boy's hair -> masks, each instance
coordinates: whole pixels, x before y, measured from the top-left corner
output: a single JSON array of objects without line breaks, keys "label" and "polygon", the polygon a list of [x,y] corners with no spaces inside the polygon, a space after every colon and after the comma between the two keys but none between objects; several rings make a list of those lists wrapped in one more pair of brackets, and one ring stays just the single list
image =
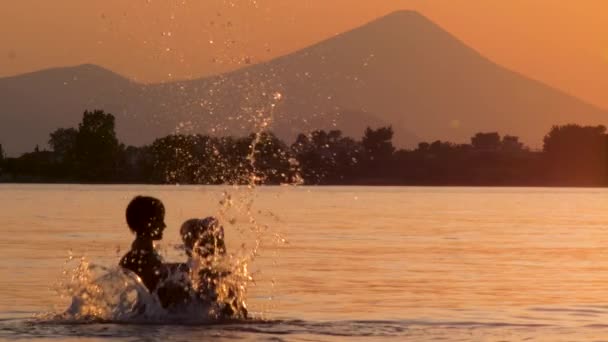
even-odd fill
[{"label": "boy's hair", "polygon": [[223,228],[215,217],[208,217],[203,219],[191,219],[184,222],[180,229],[180,234],[184,243],[184,246],[188,255],[191,256],[193,249],[198,246],[197,252],[205,257],[218,253],[221,255],[226,253],[226,249],[224,239],[224,233]]},{"label": "boy's hair", "polygon": [[148,233],[150,228],[149,225],[153,218],[161,216],[164,217],[164,213],[165,211],[164,206],[160,200],[152,197],[144,196],[137,196],[128,204],[126,211],[126,219],[130,230],[137,234]]}]

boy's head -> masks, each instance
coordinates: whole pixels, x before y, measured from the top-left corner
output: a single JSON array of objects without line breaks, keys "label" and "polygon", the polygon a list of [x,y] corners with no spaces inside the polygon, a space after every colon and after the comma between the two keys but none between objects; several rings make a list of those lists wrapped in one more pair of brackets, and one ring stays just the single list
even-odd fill
[{"label": "boy's head", "polygon": [[161,240],[163,231],[166,226],[164,222],[165,209],[161,201],[153,197],[141,196],[137,196],[128,204],[126,211],[126,218],[129,228],[139,237],[148,237],[154,240]]},{"label": "boy's head", "polygon": [[191,257],[192,255],[192,251],[196,251],[198,255],[204,258],[216,255],[222,255],[226,253],[226,249],[224,241],[224,233],[223,228],[215,217],[208,217],[203,219],[190,219],[183,223],[180,229],[180,233],[183,240],[187,255]]}]

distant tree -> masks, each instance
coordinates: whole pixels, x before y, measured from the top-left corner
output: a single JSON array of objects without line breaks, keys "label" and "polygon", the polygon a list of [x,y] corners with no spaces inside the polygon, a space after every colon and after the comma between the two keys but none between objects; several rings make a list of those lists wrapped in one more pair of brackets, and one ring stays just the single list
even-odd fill
[{"label": "distant tree", "polygon": [[361,164],[358,172],[365,182],[377,183],[381,183],[394,172],[394,156],[395,148],[392,143],[393,133],[392,125],[376,129],[366,128],[364,135],[361,141],[362,151]]},{"label": "distant tree", "polygon": [[501,144],[501,140],[500,135],[496,132],[492,132],[490,133],[478,133],[473,137],[471,139],[471,144],[475,150],[479,150],[494,151],[500,148]]},{"label": "distant tree", "polygon": [[63,178],[70,179],[75,177],[76,157],[76,147],[78,132],[75,128],[59,128],[50,134],[49,145],[53,151],[57,168],[57,173]]},{"label": "distant tree", "polygon": [[33,152],[25,153],[17,158],[12,158],[9,168],[14,175],[19,175],[24,177],[20,180],[28,182],[44,182],[53,179],[56,175],[54,171],[53,158],[52,152],[48,151],[41,151],[38,149]]},{"label": "distant tree", "polygon": [[519,141],[519,137],[516,136],[506,135],[502,138],[501,147],[501,149],[505,151],[522,151],[524,148],[524,144]]},{"label": "distant tree", "polygon": [[49,145],[54,152],[59,161],[73,160],[76,147],[78,132],[75,128],[59,128],[50,134]]},{"label": "distant tree", "polygon": [[120,165],[117,176],[121,181],[132,183],[147,183],[152,182],[153,162],[149,146],[138,147],[130,146],[124,147],[123,145],[119,158],[118,165]]},{"label": "distant tree", "polygon": [[171,135],[155,140],[151,146],[151,150],[153,163],[153,178],[155,182],[164,183],[200,183],[202,173],[200,160],[203,156],[198,155],[196,148],[199,142],[198,136],[193,135]]},{"label": "distant tree", "polygon": [[429,150],[430,146],[431,145],[427,142],[422,142],[418,144],[417,150],[421,152],[424,152]]},{"label": "distant tree", "polygon": [[392,141],[394,133],[391,125],[387,127],[382,127],[374,130],[369,127],[367,127],[361,142],[364,151],[368,160],[386,161],[386,160],[390,159],[395,150]]},{"label": "distant tree", "polygon": [[502,139],[498,133],[477,133],[471,140],[471,144],[458,144],[437,140],[431,143],[421,142],[415,150],[402,149],[396,152],[392,142],[393,130],[391,126],[375,129],[367,128],[360,142],[344,136],[340,130],[325,131],[321,130],[299,135],[290,147],[269,131],[242,137],[213,137],[201,135],[170,135],[156,140],[150,145],[141,147],[125,146],[118,141],[115,132],[115,120],[112,114],[96,111],[85,111],[78,128],[60,128],[50,134],[49,144],[53,151],[40,150],[37,145],[33,151],[16,158],[6,158],[0,144],[0,169],[2,181],[41,182],[68,180],[106,182],[112,181],[199,184],[274,184],[294,181],[300,173],[307,183],[319,184],[506,185],[553,185],[608,186],[608,136],[606,126],[555,125],[544,138],[543,152],[531,151],[522,144],[516,136],[505,135]]},{"label": "distant tree", "polygon": [[550,154],[577,154],[593,148],[600,148],[606,136],[606,127],[602,125],[596,126],[582,126],[574,124],[570,124],[562,126],[553,126],[550,132],[543,139],[543,151]]},{"label": "distant tree", "polygon": [[248,157],[251,152],[251,137],[245,137],[238,138],[230,137],[223,137],[221,138],[214,138],[211,147],[211,157],[209,161],[210,168],[216,177],[215,182],[223,184],[246,184],[250,182],[250,177],[253,167]]},{"label": "distant tree", "polygon": [[307,135],[303,134],[298,135],[297,139],[291,147],[299,163],[301,172],[305,182],[310,184],[329,183],[343,183],[352,177],[361,156],[361,144],[348,137],[343,137],[341,131],[337,130],[328,131],[318,130]]},{"label": "distant tree", "polygon": [[6,165],[4,155],[4,151],[1,143],[0,145],[0,177],[3,176],[4,173],[6,173]]},{"label": "distant tree", "polygon": [[152,178],[155,182],[166,183],[230,184],[265,183],[275,184],[290,181],[295,172],[290,153],[283,142],[270,132],[264,132],[237,139],[229,137],[220,138],[198,135],[172,135],[155,140],[150,149],[153,163],[153,170]]},{"label": "distant tree", "polygon": [[429,152],[436,156],[444,155],[447,154],[452,153],[456,145],[452,143],[449,142],[445,142],[438,140],[432,143],[431,143],[428,149]]},{"label": "distant tree", "polygon": [[571,124],[562,126],[554,126],[544,138],[543,150],[547,159],[548,173],[554,177],[557,182],[567,182],[573,185],[605,185],[607,180],[608,152],[608,140],[605,126],[583,126]]},{"label": "distant tree", "polygon": [[468,165],[465,161],[469,154],[471,147],[470,145],[459,145],[445,141],[437,140],[431,143],[424,142],[419,144],[417,149],[409,153],[399,151],[396,155],[396,174],[399,179],[416,184],[458,184],[465,175],[463,170]]},{"label": "distant tree", "polygon": [[263,132],[258,134],[253,134],[249,136],[251,151],[248,157],[254,168],[254,173],[257,178],[256,181],[263,183],[267,183],[274,184],[291,182],[297,167],[290,162],[292,159],[291,152],[284,143],[271,132]]},{"label": "distant tree", "polygon": [[85,111],[77,133],[76,140],[75,156],[77,161],[79,174],[82,179],[92,181],[104,181],[112,179],[116,173],[118,156],[120,152],[120,145],[115,133],[115,119],[113,115],[100,110],[96,110],[91,112]]},{"label": "distant tree", "polygon": [[252,165],[247,159],[251,149],[251,139],[247,137],[236,139],[232,137],[223,137],[221,138],[198,135],[193,151],[196,156],[196,163],[198,163],[197,178],[197,183],[210,184],[243,184],[249,181],[248,177],[251,173]]}]

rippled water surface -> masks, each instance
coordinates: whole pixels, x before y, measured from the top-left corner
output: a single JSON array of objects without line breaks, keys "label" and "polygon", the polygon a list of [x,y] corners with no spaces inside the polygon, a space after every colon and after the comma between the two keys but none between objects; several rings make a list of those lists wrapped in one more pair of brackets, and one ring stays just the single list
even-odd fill
[{"label": "rippled water surface", "polygon": [[[0,198],[0,340],[49,340],[126,341],[143,339],[152,341],[231,340],[301,341],[379,340],[454,341],[557,341],[608,340],[608,230],[608,190],[597,189],[333,187],[263,187],[251,192],[223,187],[32,185],[1,185]],[[124,209],[133,195],[144,194],[160,197],[166,205],[168,227],[160,247],[167,261],[183,261],[183,254],[179,249],[178,226],[188,218],[218,214],[225,190],[252,201],[251,212],[259,224],[269,227],[256,260],[250,267],[256,283],[250,285],[247,303],[254,317],[251,321],[204,325],[89,323],[41,318],[40,314],[64,311],[70,300],[57,294],[63,278],[62,271],[70,254],[100,265],[113,266],[129,247],[132,237],[124,221]],[[228,248],[235,251],[250,243],[251,235],[239,227],[239,217],[234,224],[225,224]],[[284,237],[287,243],[274,243]]]}]

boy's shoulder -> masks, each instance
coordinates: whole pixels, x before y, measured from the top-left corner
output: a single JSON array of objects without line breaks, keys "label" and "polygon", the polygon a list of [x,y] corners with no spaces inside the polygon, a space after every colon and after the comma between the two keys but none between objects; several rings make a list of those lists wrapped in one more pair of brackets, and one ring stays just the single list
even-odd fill
[{"label": "boy's shoulder", "polygon": [[146,249],[132,248],[122,257],[119,263],[123,267],[127,265],[133,264],[151,266],[160,265],[164,264],[162,258],[155,249]]},{"label": "boy's shoulder", "polygon": [[163,262],[161,257],[155,250],[141,249],[132,249],[123,256],[119,262],[119,266],[120,266],[135,273],[139,277],[150,292],[154,292],[163,274]]}]

